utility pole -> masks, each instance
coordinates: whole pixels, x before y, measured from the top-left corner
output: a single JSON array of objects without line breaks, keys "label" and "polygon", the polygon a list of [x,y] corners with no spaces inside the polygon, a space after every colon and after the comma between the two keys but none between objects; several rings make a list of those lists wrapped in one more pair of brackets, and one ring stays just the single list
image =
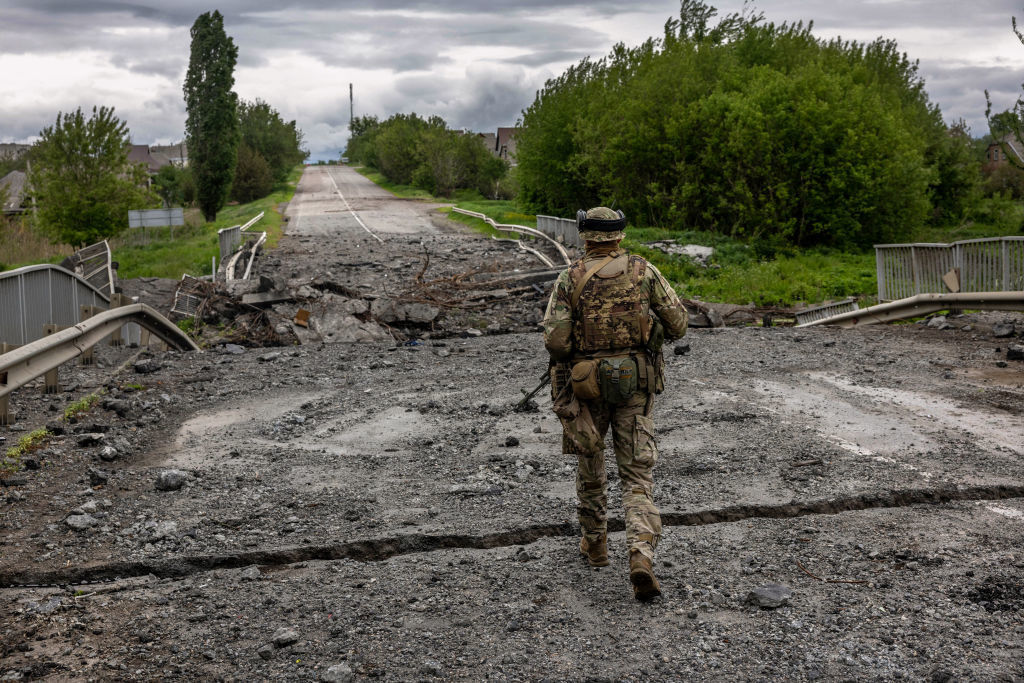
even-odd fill
[{"label": "utility pole", "polygon": [[351,83],[349,84],[350,96],[350,130],[352,130],[353,121],[354,117],[354,107],[353,88],[353,84]]}]

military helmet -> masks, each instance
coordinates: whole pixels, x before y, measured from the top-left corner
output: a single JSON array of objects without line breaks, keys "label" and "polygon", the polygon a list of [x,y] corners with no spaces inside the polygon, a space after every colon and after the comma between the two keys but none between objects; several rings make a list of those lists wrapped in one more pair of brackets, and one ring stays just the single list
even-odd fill
[{"label": "military helmet", "polygon": [[577,227],[581,238],[586,241],[603,242],[623,240],[626,223],[625,213],[605,207],[596,207],[586,211],[580,210],[577,214]]}]

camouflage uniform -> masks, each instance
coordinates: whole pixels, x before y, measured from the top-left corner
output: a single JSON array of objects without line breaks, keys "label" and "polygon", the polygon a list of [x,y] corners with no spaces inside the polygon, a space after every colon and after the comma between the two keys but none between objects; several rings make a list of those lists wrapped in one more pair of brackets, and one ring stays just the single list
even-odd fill
[{"label": "camouflage uniform", "polygon": [[[552,358],[552,397],[563,427],[563,452],[578,456],[577,480],[578,514],[585,540],[593,542],[607,534],[607,505],[604,439],[610,425],[622,490],[628,548],[652,560],[662,529],[659,511],[653,503],[653,469],[658,457],[651,414],[655,395],[663,389],[663,361],[660,350],[654,353],[644,348],[628,320],[641,319],[649,326],[653,314],[663,326],[666,339],[676,339],[685,333],[688,318],[680,300],[657,269],[639,256],[629,256],[615,249],[623,233],[581,233],[588,247],[585,256],[560,275],[550,298],[543,323],[545,345]],[[601,398],[588,400],[575,397],[568,379],[572,367],[582,359],[625,357],[635,358],[638,366],[637,390],[621,403],[612,405]],[[614,252],[620,253],[586,281],[573,307],[573,292],[586,273]]]}]

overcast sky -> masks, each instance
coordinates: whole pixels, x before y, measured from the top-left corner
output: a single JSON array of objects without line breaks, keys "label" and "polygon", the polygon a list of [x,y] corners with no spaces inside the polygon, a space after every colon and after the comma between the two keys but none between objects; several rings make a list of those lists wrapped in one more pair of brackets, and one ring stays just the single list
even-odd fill
[{"label": "overcast sky", "polygon": [[[441,115],[452,127],[486,131],[513,124],[544,82],[588,54],[600,58],[619,40],[631,46],[661,32],[666,19],[678,15],[679,0],[525,0],[499,3],[488,0],[379,0],[375,3],[338,0],[227,0],[213,6],[188,0],[145,3],[113,0],[0,0],[0,142],[28,142],[60,112],[108,104],[128,123],[135,143],[170,143],[182,139],[185,116],[181,87],[188,60],[191,24],[200,13],[219,8],[239,51],[235,90],[245,99],[263,98],[304,131],[312,160],[336,158],[346,144],[349,113],[348,83],[354,83],[356,115],[373,114],[383,118],[397,112]],[[1011,31],[1010,16],[1024,17],[1024,0],[765,0],[755,5],[770,22],[813,20],[816,35],[868,41],[880,36],[894,39],[911,58],[918,60],[931,100],[939,104],[947,121],[966,118],[976,136],[986,132],[984,88],[991,90],[997,110],[1011,106],[1024,80],[1024,48]],[[742,0],[712,1],[722,14],[742,9]]]}]

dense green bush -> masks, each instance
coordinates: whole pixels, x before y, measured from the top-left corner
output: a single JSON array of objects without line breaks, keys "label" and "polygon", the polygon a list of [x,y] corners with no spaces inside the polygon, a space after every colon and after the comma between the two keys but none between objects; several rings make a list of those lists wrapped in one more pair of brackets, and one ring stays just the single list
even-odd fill
[{"label": "dense green bush", "polygon": [[664,36],[630,49],[620,44],[604,60],[584,60],[548,83],[525,113],[517,140],[518,174],[526,207],[537,212],[572,216],[578,208],[615,202],[638,224],[711,231],[742,239],[769,239],[795,245],[846,245],[899,240],[927,219],[960,213],[977,180],[969,143],[948,133],[937,107],[929,102],[915,64],[899,53],[894,42],[881,39],[869,44],[815,39],[809,26],[764,24],[760,16],[729,15],[712,27],[713,9],[698,0],[683,0],[679,19],[667,22]]},{"label": "dense green bush", "polygon": [[502,182],[508,172],[508,164],[490,153],[475,134],[449,129],[445,121],[436,115],[425,120],[414,114],[396,114],[382,122],[375,117],[362,117],[354,120],[351,129],[352,134],[346,150],[348,158],[378,171],[391,183],[414,186],[435,195],[451,197],[457,189],[475,189],[488,198],[508,194],[508,184]]}]

